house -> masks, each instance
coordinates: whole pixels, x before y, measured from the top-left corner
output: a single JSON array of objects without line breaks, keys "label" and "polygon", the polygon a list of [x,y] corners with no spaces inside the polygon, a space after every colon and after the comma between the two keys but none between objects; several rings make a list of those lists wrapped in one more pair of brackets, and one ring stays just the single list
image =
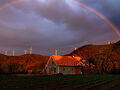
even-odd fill
[{"label": "house", "polygon": [[51,55],[45,67],[46,69],[46,73],[49,74],[47,75],[60,73],[65,74],[82,74],[82,68],[83,66],[81,60],[83,59],[79,57],[69,56],[55,55]]}]

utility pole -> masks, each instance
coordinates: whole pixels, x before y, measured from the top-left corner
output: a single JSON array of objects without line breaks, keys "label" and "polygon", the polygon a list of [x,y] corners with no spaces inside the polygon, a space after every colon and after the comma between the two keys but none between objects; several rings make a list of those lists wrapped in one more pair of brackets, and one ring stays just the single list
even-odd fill
[{"label": "utility pole", "polygon": [[7,55],[7,50],[5,50],[5,55]]},{"label": "utility pole", "polygon": [[58,53],[58,50],[55,50],[55,55],[59,54]]},{"label": "utility pole", "polygon": [[32,46],[30,49],[30,54],[32,54]]},{"label": "utility pole", "polygon": [[15,54],[15,52],[13,48],[13,57]]},{"label": "utility pole", "polygon": [[27,52],[27,50],[24,50],[24,54],[28,53]]}]

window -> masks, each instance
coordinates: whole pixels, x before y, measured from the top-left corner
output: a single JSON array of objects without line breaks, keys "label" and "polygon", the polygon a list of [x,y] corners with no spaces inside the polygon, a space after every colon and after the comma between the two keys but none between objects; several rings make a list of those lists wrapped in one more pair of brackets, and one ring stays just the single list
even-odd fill
[{"label": "window", "polygon": [[65,71],[65,67],[63,67],[63,71]]},{"label": "window", "polygon": [[71,68],[69,66],[68,71],[71,71]]},{"label": "window", "polygon": [[54,64],[53,60],[52,63],[53,64]]},{"label": "window", "polygon": [[72,72],[74,70],[72,67]]},{"label": "window", "polygon": [[56,72],[56,68],[54,68],[54,72]]}]

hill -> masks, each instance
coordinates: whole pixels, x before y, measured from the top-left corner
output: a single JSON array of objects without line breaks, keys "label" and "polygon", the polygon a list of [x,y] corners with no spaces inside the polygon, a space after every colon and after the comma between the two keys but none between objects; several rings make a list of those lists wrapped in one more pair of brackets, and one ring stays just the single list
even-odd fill
[{"label": "hill", "polygon": [[[41,70],[41,73],[44,69],[45,65],[46,64],[48,59],[49,59],[49,56],[45,56],[34,54],[29,54],[18,56],[7,56],[0,54],[0,72],[3,73],[7,73],[11,72],[9,73],[26,72],[28,70],[34,69],[33,72],[40,72]],[[35,68],[32,68],[33,67]]]},{"label": "hill", "polygon": [[105,45],[88,45],[81,47],[69,54],[67,55],[75,56],[79,56],[83,58],[84,59],[90,60],[89,61],[91,65],[94,64],[96,65],[96,72],[99,73],[113,73],[111,72],[116,73],[118,73],[120,69],[120,41],[119,41],[116,43]]}]

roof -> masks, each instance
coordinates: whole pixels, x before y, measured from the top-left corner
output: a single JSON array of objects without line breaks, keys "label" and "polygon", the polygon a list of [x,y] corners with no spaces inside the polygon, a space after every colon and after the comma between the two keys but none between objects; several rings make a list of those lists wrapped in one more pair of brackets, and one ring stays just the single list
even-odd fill
[{"label": "roof", "polygon": [[77,65],[81,62],[79,61],[83,58],[79,57],[67,56],[55,55],[50,56],[53,58],[57,65],[61,65],[70,66],[79,66]]}]

